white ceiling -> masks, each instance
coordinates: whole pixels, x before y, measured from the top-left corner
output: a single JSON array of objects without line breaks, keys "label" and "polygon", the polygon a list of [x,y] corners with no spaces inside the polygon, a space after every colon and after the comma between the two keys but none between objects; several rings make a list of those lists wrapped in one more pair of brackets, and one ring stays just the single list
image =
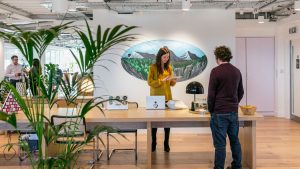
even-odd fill
[{"label": "white ceiling", "polygon": [[[76,7],[76,11],[60,13],[52,12],[52,2],[55,0],[0,0],[0,29],[9,28],[7,25],[13,24],[18,26],[21,28],[29,30],[33,30],[40,28],[53,26],[55,22],[61,23],[62,20],[75,20],[92,19],[93,10],[96,9],[110,10],[124,14],[134,14],[135,12],[152,11],[160,11],[181,10],[182,6],[182,0],[74,0]],[[271,21],[278,21],[276,20],[295,14],[294,5],[294,0],[191,0],[191,10],[204,9],[212,9],[212,8],[228,10],[236,10],[236,19],[256,19],[259,15],[263,15]],[[70,44],[79,46],[81,43],[76,44],[78,38],[71,33],[67,33],[64,37],[60,37],[59,40],[55,41],[53,45],[60,46],[68,46]]]},{"label": "white ceiling", "polygon": [[43,0],[1,0],[1,3],[5,3],[6,4],[23,10],[29,12],[27,13],[38,14],[51,14],[51,12],[47,9],[40,5],[45,1]]},{"label": "white ceiling", "polygon": [[[7,24],[25,24],[32,23],[30,24],[43,23],[44,26],[52,23],[51,21],[66,19],[67,20],[76,20],[86,18],[92,19],[92,13],[93,9],[102,9],[115,11],[119,13],[131,13],[144,11],[169,10],[181,10],[182,4],[182,0],[67,0],[70,1],[76,2],[76,12],[60,13],[56,13],[52,12],[52,4],[53,0],[0,0],[0,22]],[[258,15],[263,15],[273,21],[286,17],[295,13],[294,8],[294,0],[191,0],[191,10],[202,9],[209,9],[213,8],[229,10],[232,9],[237,12],[236,17],[238,19],[254,19],[258,17]]]}]

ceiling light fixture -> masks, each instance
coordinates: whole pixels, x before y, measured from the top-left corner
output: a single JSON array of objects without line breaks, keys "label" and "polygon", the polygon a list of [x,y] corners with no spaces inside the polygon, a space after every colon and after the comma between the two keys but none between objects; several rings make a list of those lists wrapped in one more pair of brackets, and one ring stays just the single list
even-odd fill
[{"label": "ceiling light fixture", "polygon": [[258,16],[258,23],[264,23],[264,16]]},{"label": "ceiling light fixture", "polygon": [[243,15],[244,13],[243,7],[242,9],[241,7],[239,11],[240,15]]},{"label": "ceiling light fixture", "polygon": [[294,4],[294,8],[296,11],[300,11],[300,1],[295,1]]},{"label": "ceiling light fixture", "polygon": [[11,18],[12,14],[13,13],[8,13],[10,14],[6,14],[6,18],[5,21],[6,25],[12,25],[13,21],[12,16]]},{"label": "ceiling light fixture", "polygon": [[255,9],[254,7],[253,12],[254,15],[258,13],[258,9],[256,7]]},{"label": "ceiling light fixture", "polygon": [[185,11],[189,11],[191,6],[192,6],[191,1],[189,0],[182,0],[182,10]]},{"label": "ceiling light fixture", "polygon": [[76,1],[71,1],[70,0],[69,5],[68,11],[71,12],[76,12],[77,10],[77,6]]},{"label": "ceiling light fixture", "polygon": [[52,11],[54,12],[61,13],[65,13],[68,9],[69,5],[69,1],[67,0],[52,0]]}]

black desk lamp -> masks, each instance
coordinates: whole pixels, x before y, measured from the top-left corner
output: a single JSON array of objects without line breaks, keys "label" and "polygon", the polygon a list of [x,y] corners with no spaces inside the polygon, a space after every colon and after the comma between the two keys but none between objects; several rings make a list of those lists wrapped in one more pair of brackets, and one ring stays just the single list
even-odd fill
[{"label": "black desk lamp", "polygon": [[191,110],[194,111],[195,111],[195,106],[194,104],[196,100],[196,94],[204,94],[204,89],[201,83],[194,81],[192,82],[190,82],[186,87],[186,93],[189,94],[194,94],[194,101],[192,103]]}]

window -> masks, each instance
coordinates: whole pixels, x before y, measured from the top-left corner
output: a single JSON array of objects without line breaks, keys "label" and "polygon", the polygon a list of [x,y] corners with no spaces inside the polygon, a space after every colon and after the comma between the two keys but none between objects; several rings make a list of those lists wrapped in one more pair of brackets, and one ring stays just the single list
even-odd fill
[{"label": "window", "polygon": [[23,67],[29,66],[28,65],[27,61],[18,48],[11,44],[5,43],[4,44],[4,62],[5,62],[4,64],[5,70],[7,66],[12,63],[11,58],[13,55],[17,55],[19,59],[19,64],[23,65]]},{"label": "window", "polygon": [[[49,46],[45,53],[45,64],[53,63],[54,64],[58,64],[60,69],[62,69],[63,72],[70,72],[68,73],[78,72],[80,71],[78,66],[74,58],[68,48],[59,47],[53,46]],[[75,51],[74,53],[76,54]]]},{"label": "window", "polygon": [[[68,73],[78,72],[80,71],[78,66],[74,58],[68,48],[59,47],[53,46],[49,46],[45,52],[45,64],[53,63],[54,64],[58,64],[60,69],[64,72],[70,72]],[[11,56],[16,54],[19,58],[19,64],[20,64],[24,67],[28,67],[29,65],[27,61],[18,48],[11,44],[5,42],[4,47],[4,55],[5,59],[4,60],[5,64],[4,62],[5,69],[10,63],[11,65]],[[76,50],[73,50],[74,53],[77,54]]]}]

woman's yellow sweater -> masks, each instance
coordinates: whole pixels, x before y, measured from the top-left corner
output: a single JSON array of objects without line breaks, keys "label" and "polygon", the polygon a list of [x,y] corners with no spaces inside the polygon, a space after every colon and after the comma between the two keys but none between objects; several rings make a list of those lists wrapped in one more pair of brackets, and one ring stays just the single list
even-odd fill
[{"label": "woman's yellow sweater", "polygon": [[170,64],[168,70],[164,70],[164,73],[159,75],[156,64],[151,64],[149,69],[148,78],[148,84],[150,87],[150,95],[153,96],[165,96],[166,101],[171,100],[172,100],[172,95],[170,86],[174,86],[176,83],[176,82],[168,80],[164,82],[162,82],[162,79],[168,76],[170,76],[170,78],[173,74],[172,66]]}]

